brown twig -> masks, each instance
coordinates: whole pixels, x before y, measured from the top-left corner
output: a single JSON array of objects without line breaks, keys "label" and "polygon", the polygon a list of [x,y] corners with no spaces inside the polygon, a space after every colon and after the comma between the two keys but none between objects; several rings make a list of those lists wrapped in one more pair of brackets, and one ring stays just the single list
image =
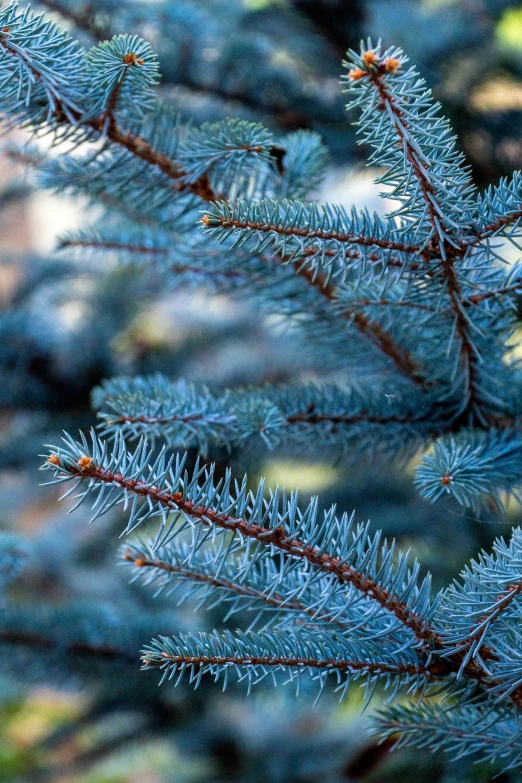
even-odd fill
[{"label": "brown twig", "polygon": [[520,293],[522,293],[522,281],[518,281],[518,282],[509,286],[489,292],[468,296],[467,301],[473,304],[478,304],[483,301],[505,295]]},{"label": "brown twig", "polygon": [[262,221],[242,220],[216,215],[205,215],[202,220],[204,225],[213,227],[218,225],[223,228],[247,229],[261,233],[273,233],[283,236],[293,236],[310,239],[319,239],[323,241],[334,240],[341,243],[372,247],[373,246],[389,250],[394,250],[411,254],[418,254],[421,249],[419,245],[411,245],[393,240],[376,237],[366,236],[353,233],[322,229],[312,229],[308,227],[290,226],[285,226],[278,224],[268,224]]},{"label": "brown twig", "polygon": [[336,671],[366,671],[372,673],[383,673],[431,676],[432,669],[428,666],[408,664],[337,659],[332,658],[320,659],[297,657],[225,655],[221,656],[198,656],[170,655],[164,652],[157,658],[152,652],[143,656],[144,665],[159,666],[167,662],[177,664],[187,664],[198,667],[208,665],[220,665],[227,664],[272,667],[308,667],[316,669],[328,669]]},{"label": "brown twig", "polygon": [[113,250],[146,255],[157,255],[168,256],[170,251],[166,248],[162,248],[130,243],[125,243],[113,241],[97,240],[67,239],[61,239],[59,246],[61,248],[77,247],[84,248],[91,248],[111,251]]},{"label": "brown twig", "polygon": [[389,112],[390,116],[394,118],[393,125],[401,147],[405,152],[405,156],[411,167],[425,202],[428,216],[434,230],[438,232],[439,221],[434,203],[436,192],[418,158],[418,154],[409,141],[408,126],[404,113],[391,94],[384,78],[388,70],[383,62],[377,67],[369,69],[368,74],[369,81],[376,89],[382,111]]},{"label": "brown twig", "polygon": [[[300,412],[287,416],[286,420],[290,424],[296,424],[300,423],[313,424],[327,423],[338,424],[349,424],[365,423],[383,425],[396,424],[413,425],[424,422],[429,423],[431,419],[431,415],[423,416],[415,415],[415,413],[407,414],[397,414],[385,415],[371,414],[365,410],[352,414],[326,414],[318,413],[313,407],[311,410]],[[439,422],[434,420],[433,425],[440,426]]]},{"label": "brown twig", "polygon": [[[473,644],[474,637],[479,636],[483,630],[484,623],[488,622],[488,626],[498,618],[522,592],[522,577],[521,580],[510,585],[500,594],[495,602],[487,612],[479,620],[473,629],[469,633],[469,646]],[[495,660],[498,658],[489,647],[485,645],[481,645],[478,652],[482,660]]]},{"label": "brown twig", "polygon": [[[309,409],[285,416],[286,423],[292,425],[303,423],[312,425],[325,423],[350,425],[360,423],[364,423],[384,425],[393,424],[414,425],[420,423],[432,423],[440,428],[439,420],[432,419],[431,413],[424,415],[417,415],[413,412],[406,414],[396,414],[384,415],[372,414],[365,410],[353,414],[341,413],[334,414],[330,413],[320,413],[315,410],[315,405]],[[130,424],[143,423],[151,426],[165,424],[176,421],[183,422],[193,422],[208,418],[203,414],[168,414],[164,415],[130,414],[120,414],[116,420],[119,424]],[[234,421],[238,418],[231,413],[228,420]],[[108,421],[109,425],[114,422]]]},{"label": "brown twig", "polygon": [[442,275],[450,301],[455,322],[456,332],[460,342],[460,363],[464,377],[465,399],[466,403],[463,417],[477,421],[484,426],[487,422],[481,411],[481,401],[479,389],[479,378],[478,357],[469,334],[469,323],[464,313],[465,303],[453,258],[450,254],[442,264]]},{"label": "brown twig", "polygon": [[[386,356],[390,359],[400,372],[410,378],[415,384],[425,387],[431,385],[415,361],[404,348],[396,343],[388,332],[379,324],[360,312],[344,310],[341,315],[354,324],[358,331],[366,337]],[[317,290],[328,302],[332,303],[336,301],[335,287],[326,282],[325,278],[316,272],[304,267],[300,261],[294,261],[293,266],[297,274]]]},{"label": "brown twig", "polygon": [[479,242],[492,237],[507,226],[512,224],[521,219],[522,219],[522,209],[519,209],[498,217],[495,221],[482,227],[480,231],[477,229],[474,236],[466,239],[465,242],[466,246],[471,246],[479,243]]},{"label": "brown twig", "polygon": [[[466,402],[466,412],[469,418],[477,418],[483,425],[485,421],[481,410],[481,401],[479,387],[478,359],[469,334],[469,325],[464,312],[465,303],[455,267],[455,260],[463,255],[465,248],[455,248],[444,240],[440,240],[444,243],[444,257],[441,256],[441,272],[455,321],[456,333],[460,341],[460,361],[464,379]],[[388,112],[394,119],[393,126],[400,144],[404,150],[406,159],[410,164],[426,206],[428,218],[434,230],[439,234],[439,211],[436,207],[436,192],[428,177],[425,167],[418,159],[418,155],[409,142],[408,123],[404,113],[393,97],[386,82],[387,69],[384,62],[368,69],[365,74],[376,90],[381,109]]]},{"label": "brown twig", "polygon": [[[60,241],[59,247],[62,248],[76,247],[97,249],[111,251],[120,251],[138,254],[139,255],[148,255],[168,257],[171,254],[169,248],[161,248],[138,244],[118,242],[114,241],[71,239],[66,238]],[[181,264],[173,264],[168,268],[176,274],[190,273],[210,275],[232,279],[239,279],[243,280],[250,279],[247,274],[237,270],[218,269],[212,270],[202,266],[198,266]]]},{"label": "brown twig", "polygon": [[428,306],[410,302],[399,300],[373,299],[362,299],[358,300],[354,300],[350,301],[350,307],[356,308],[357,307],[370,307],[374,306],[407,308],[433,312]]},{"label": "brown twig", "polygon": [[125,148],[135,156],[158,168],[164,174],[171,179],[177,181],[176,190],[190,192],[206,201],[213,201],[217,198],[212,190],[207,176],[203,175],[194,182],[189,183],[184,180],[186,173],[178,164],[163,153],[156,149],[143,138],[123,129],[115,121],[106,128],[105,117],[98,117],[84,123],[102,135],[105,129],[108,138],[114,143]]}]

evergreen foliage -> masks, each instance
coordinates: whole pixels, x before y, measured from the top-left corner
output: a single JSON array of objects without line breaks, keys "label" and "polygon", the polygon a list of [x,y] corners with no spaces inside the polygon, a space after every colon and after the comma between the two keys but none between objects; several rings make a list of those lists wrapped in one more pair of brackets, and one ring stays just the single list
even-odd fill
[{"label": "evergreen foliage", "polygon": [[[229,616],[245,609],[254,614],[247,630],[157,636],[143,651],[143,669],[161,671],[161,680],[187,677],[197,686],[205,673],[226,684],[231,675],[252,684],[283,674],[298,685],[303,674],[310,674],[323,692],[330,680],[343,697],[353,681],[362,680],[368,700],[383,688],[390,700],[409,693],[409,704],[384,708],[377,721],[381,736],[450,751],[455,757],[476,752],[509,768],[521,764],[520,588],[521,534],[495,544],[493,555],[483,553],[455,584],[436,595],[417,562],[333,507],[322,512],[316,499],[301,507],[296,493],[235,480],[229,470],[220,478],[211,467],[171,452],[194,448],[204,456],[214,447],[307,450],[343,461],[380,454],[406,457],[424,450],[414,483],[430,501],[447,494],[474,511],[489,503],[501,504],[520,487],[521,373],[509,344],[515,328],[515,297],[522,290],[521,267],[507,264],[506,245],[517,245],[522,213],[519,175],[479,196],[438,104],[401,49],[363,44],[360,52],[349,51],[344,80],[358,119],[361,142],[374,148],[370,161],[382,168],[378,181],[397,204],[386,217],[309,200],[325,172],[326,152],[315,132],[302,130],[281,139],[258,123],[229,119],[194,127],[156,97],[158,66],[151,46],[135,35],[120,35],[86,50],[53,24],[13,4],[0,12],[0,97],[7,128],[15,124],[73,147],[56,158],[25,149],[15,153],[37,169],[43,186],[84,196],[105,210],[97,225],[63,237],[61,249],[130,261],[165,277],[165,285],[199,285],[247,299],[257,311],[277,316],[301,342],[316,373],[314,382],[220,390],[158,375],[107,380],[92,393],[102,432],[50,447],[44,466],[58,483],[74,482],[66,496],[93,503],[93,521],[120,505],[129,516],[125,534],[160,518],[154,538],[123,545],[121,557],[143,581],[167,593],[179,587],[212,606],[224,603]],[[7,540],[0,553],[9,577],[19,568],[12,544]]]}]

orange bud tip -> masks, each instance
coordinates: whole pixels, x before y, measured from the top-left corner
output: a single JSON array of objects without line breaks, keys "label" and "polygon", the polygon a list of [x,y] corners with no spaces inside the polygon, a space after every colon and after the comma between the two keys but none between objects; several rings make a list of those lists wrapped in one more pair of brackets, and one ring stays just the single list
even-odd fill
[{"label": "orange bud tip", "polygon": [[368,75],[369,74],[365,71],[359,68],[355,68],[348,72],[348,78],[352,81],[357,81]]},{"label": "orange bud tip", "polygon": [[441,477],[441,484],[444,486],[448,486],[452,483],[453,479],[453,477],[448,475],[445,475]]},{"label": "orange bud tip", "polygon": [[47,460],[47,462],[53,465],[57,466],[61,466],[61,462],[59,457],[55,454],[51,454]]},{"label": "orange bud tip", "polygon": [[362,58],[363,63],[367,66],[372,66],[378,62],[378,56],[373,50],[369,50],[363,53]]},{"label": "orange bud tip", "polygon": [[178,492],[177,492],[173,494],[172,498],[175,503],[179,503],[183,500],[183,496],[182,493]]},{"label": "orange bud tip", "polygon": [[204,215],[201,219],[201,223],[206,226],[208,226],[210,222],[210,219],[208,215]]},{"label": "orange bud tip", "polygon": [[400,67],[400,61],[395,58],[386,58],[384,62],[384,67],[386,72],[394,73],[398,71]]},{"label": "orange bud tip", "polygon": [[82,456],[78,461],[78,466],[83,470],[85,470],[89,468],[93,465],[93,460],[92,458],[87,456]]},{"label": "orange bud tip", "polygon": [[169,654],[165,652],[163,652],[162,651],[161,656],[165,658],[170,658]]},{"label": "orange bud tip", "polygon": [[123,58],[123,62],[127,65],[132,65],[137,64],[142,65],[144,64],[144,60],[140,58],[137,57],[135,53],[126,53]]},{"label": "orange bud tip", "polygon": [[9,32],[11,28],[9,26],[5,26],[7,27],[2,28],[2,32],[8,33]]},{"label": "orange bud tip", "polygon": [[143,559],[139,558],[138,558],[134,560],[134,565],[137,567],[141,567],[145,566],[145,562]]}]

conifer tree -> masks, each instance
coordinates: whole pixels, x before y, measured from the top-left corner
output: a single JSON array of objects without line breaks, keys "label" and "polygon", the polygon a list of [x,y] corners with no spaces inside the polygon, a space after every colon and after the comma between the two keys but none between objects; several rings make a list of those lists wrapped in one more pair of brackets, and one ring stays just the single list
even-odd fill
[{"label": "conifer tree", "polygon": [[[47,188],[82,195],[105,206],[105,216],[95,226],[64,236],[60,246],[91,257],[111,252],[123,261],[159,267],[171,286],[200,284],[247,299],[260,311],[280,316],[297,336],[324,382],[219,391],[162,376],[110,379],[92,393],[100,430],[50,447],[43,466],[57,483],[70,482],[77,506],[92,501],[93,521],[120,504],[128,514],[127,534],[157,519],[155,537],[123,544],[120,558],[134,569],[134,577],[168,592],[179,587],[212,604],[225,603],[229,616],[244,610],[253,612],[248,630],[160,636],[143,649],[143,668],[180,682],[185,674],[197,686],[206,673],[227,683],[231,676],[253,683],[282,676],[298,684],[303,675],[312,675],[320,692],[332,682],[342,696],[360,680],[368,698],[385,688],[391,704],[380,713],[376,728],[381,736],[448,751],[455,757],[475,752],[508,768],[522,764],[520,600],[521,531],[479,556],[452,586],[435,595],[417,563],[336,507],[321,511],[317,499],[301,506],[296,493],[215,474],[213,466],[199,461],[192,471],[179,450],[196,449],[204,460],[209,447],[307,450],[346,462],[377,452],[391,458],[424,452],[415,480],[421,494],[433,502],[446,495],[475,510],[516,494],[521,481],[521,375],[509,343],[515,327],[515,296],[522,288],[521,266],[505,262],[505,244],[517,245],[522,217],[521,175],[478,195],[447,123],[425,84],[400,49],[366,43],[348,54],[344,79],[362,142],[373,149],[369,160],[381,170],[377,181],[396,205],[386,217],[309,200],[325,172],[326,152],[317,134],[301,130],[278,139],[262,125],[235,119],[189,126],[157,98],[158,65],[150,44],[134,35],[120,35],[86,50],[53,24],[13,4],[0,12],[0,96],[6,127],[20,126],[73,149],[56,157],[25,150]],[[7,570],[16,571],[6,543]]]}]

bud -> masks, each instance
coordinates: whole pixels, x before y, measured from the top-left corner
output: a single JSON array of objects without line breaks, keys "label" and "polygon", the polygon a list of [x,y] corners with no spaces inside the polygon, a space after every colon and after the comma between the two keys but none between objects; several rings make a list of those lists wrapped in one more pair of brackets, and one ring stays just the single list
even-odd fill
[{"label": "bud", "polygon": [[378,62],[378,57],[374,51],[370,50],[364,52],[362,56],[363,63],[368,67],[372,66]]},{"label": "bud", "polygon": [[348,72],[348,78],[352,81],[357,81],[368,75],[369,74],[365,71],[359,68],[355,68]]},{"label": "bud", "polygon": [[142,65],[144,64],[144,60],[140,58],[137,58],[136,54],[134,53],[128,53],[124,55],[123,62],[127,65],[133,65],[135,64]]},{"label": "bud", "polygon": [[395,73],[400,67],[400,61],[395,58],[386,58],[384,62],[384,67],[386,72]]}]

